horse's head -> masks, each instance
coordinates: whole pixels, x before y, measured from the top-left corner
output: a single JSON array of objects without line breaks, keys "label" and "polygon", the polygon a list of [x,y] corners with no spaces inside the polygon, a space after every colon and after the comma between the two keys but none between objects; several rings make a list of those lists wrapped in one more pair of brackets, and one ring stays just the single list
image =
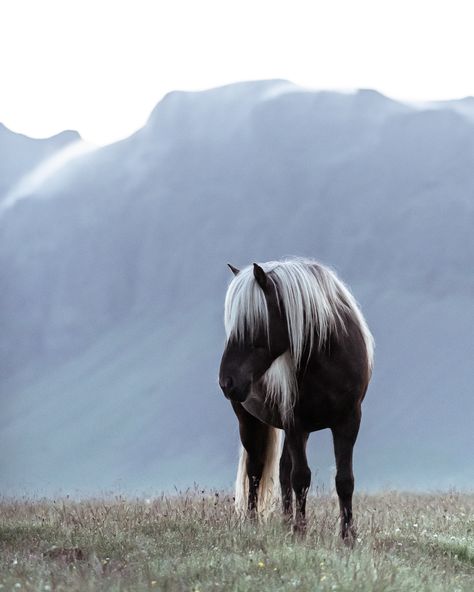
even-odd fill
[{"label": "horse's head", "polygon": [[246,268],[240,272],[236,268],[229,266],[236,277],[229,287],[226,299],[226,322],[227,340],[220,367],[219,382],[221,388],[228,399],[241,402],[245,401],[252,387],[265,373],[276,359],[289,349],[289,337],[285,313],[280,303],[276,287],[270,276],[258,265],[254,263],[253,268]]}]

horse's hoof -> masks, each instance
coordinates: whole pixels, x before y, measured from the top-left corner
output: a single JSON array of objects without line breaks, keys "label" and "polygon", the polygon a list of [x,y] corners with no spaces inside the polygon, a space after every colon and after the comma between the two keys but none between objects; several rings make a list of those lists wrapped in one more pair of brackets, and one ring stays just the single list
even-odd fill
[{"label": "horse's hoof", "polygon": [[306,521],[304,520],[297,520],[299,521],[294,521],[292,527],[292,534],[296,537],[297,537],[301,538],[305,536],[306,532]]},{"label": "horse's hoof", "polygon": [[258,523],[259,516],[258,515],[257,511],[254,509],[248,511],[247,516],[248,520],[253,524]]},{"label": "horse's hoof", "polygon": [[352,525],[348,526],[349,525],[344,525],[341,532],[341,537],[343,542],[345,546],[351,549],[354,547],[357,537],[356,529]]}]

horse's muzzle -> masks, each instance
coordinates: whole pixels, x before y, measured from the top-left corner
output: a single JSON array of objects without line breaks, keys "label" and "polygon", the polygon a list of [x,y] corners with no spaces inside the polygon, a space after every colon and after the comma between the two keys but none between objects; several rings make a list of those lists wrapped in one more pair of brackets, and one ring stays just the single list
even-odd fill
[{"label": "horse's muzzle", "polygon": [[230,376],[224,378],[219,380],[219,384],[226,398],[233,401],[240,402],[244,402],[249,394],[250,386],[250,381],[244,385],[240,386],[234,384],[234,382]]}]

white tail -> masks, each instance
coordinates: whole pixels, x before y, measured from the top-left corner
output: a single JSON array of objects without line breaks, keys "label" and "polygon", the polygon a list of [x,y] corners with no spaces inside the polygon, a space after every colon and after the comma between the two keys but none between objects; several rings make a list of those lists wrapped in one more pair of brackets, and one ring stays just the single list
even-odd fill
[{"label": "white tail", "polygon": [[[274,510],[278,508],[281,500],[279,477],[279,463],[281,454],[283,438],[283,431],[269,426],[263,472],[259,485],[257,496],[257,511],[259,515],[265,518]],[[236,511],[243,516],[247,511],[248,502],[249,484],[247,474],[247,452],[241,445],[235,491],[235,505]]]}]

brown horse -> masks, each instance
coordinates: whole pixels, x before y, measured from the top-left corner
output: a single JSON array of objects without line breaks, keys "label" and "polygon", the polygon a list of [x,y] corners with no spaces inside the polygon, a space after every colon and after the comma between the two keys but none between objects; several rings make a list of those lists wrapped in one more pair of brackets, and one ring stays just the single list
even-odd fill
[{"label": "brown horse", "polygon": [[337,471],[335,481],[340,507],[342,538],[349,542],[353,537],[352,500],[354,485],[352,457],[361,419],[361,405],[371,376],[373,361],[373,338],[355,300],[348,289],[331,270],[311,260],[293,259],[250,266],[240,271],[230,265],[235,276],[228,287],[225,303],[225,324],[227,339],[220,367],[219,384],[238,418],[242,445],[236,488],[236,508],[252,514],[267,511],[278,494],[278,480],[280,485],[283,510],[286,517],[293,517],[293,490],[296,503],[294,529],[304,531],[306,498],[312,476],[305,455],[309,433],[330,427],[333,435]]}]

